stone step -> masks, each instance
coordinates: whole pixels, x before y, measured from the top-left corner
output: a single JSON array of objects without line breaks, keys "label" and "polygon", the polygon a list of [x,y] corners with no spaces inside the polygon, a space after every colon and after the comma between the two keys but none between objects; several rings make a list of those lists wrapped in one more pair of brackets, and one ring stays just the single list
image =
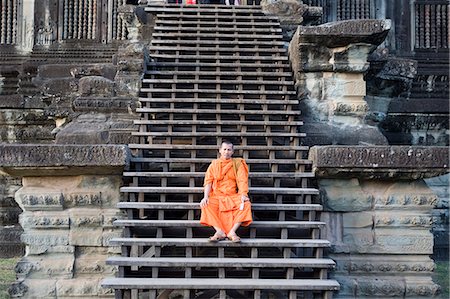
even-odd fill
[{"label": "stone step", "polygon": [[284,115],[288,116],[293,115],[301,115],[301,111],[296,111],[272,110],[232,110],[226,109],[221,110],[211,109],[180,109],[172,108],[174,109],[166,108],[137,108],[136,111],[138,113],[161,113],[184,114],[193,114],[191,115],[200,114],[237,114],[244,115],[242,114],[259,115]]},{"label": "stone step", "polygon": [[191,45],[198,46],[205,45],[209,47],[216,45],[222,47],[223,49],[230,48],[232,49],[239,46],[252,47],[257,47],[258,50],[260,46],[266,49],[271,49],[275,47],[285,50],[286,43],[283,41],[270,41],[270,45],[267,41],[249,41],[241,40],[235,41],[203,40],[186,40],[181,38],[179,39],[152,39],[151,46],[156,47],[161,44],[168,45],[175,45],[179,47],[183,45]]},{"label": "stone step", "polygon": [[187,104],[198,103],[205,103],[228,104],[256,104],[263,105],[270,104],[277,105],[275,104],[282,105],[296,105],[300,102],[297,100],[269,99],[243,99],[211,98],[167,98],[169,97],[148,98],[140,97],[138,101],[145,103],[151,102],[174,103],[183,103]]},{"label": "stone step", "polygon": [[208,40],[212,38],[219,40],[228,40],[232,39],[237,40],[255,40],[271,42],[272,41],[282,41],[283,38],[282,35],[262,34],[246,32],[237,32],[229,34],[219,33],[213,33],[191,32],[188,33],[184,32],[156,32],[152,34],[152,38],[159,39],[171,40],[178,37],[190,40],[196,39],[201,40]]},{"label": "stone step", "polygon": [[[175,194],[179,193],[184,194],[203,194],[203,187],[121,187],[119,192],[128,193],[142,193],[165,194]],[[299,195],[303,194],[318,195],[319,191],[314,188],[299,188],[263,187],[250,187],[249,191],[252,195],[257,194],[275,194],[280,195],[284,194]]]},{"label": "stone step", "polygon": [[213,80],[209,79],[183,79],[173,78],[171,79],[143,79],[141,83],[148,84],[214,84],[225,85],[229,84],[236,85],[240,84],[241,85],[275,85],[279,86],[286,85],[293,88],[293,81],[280,81],[258,80],[238,80],[232,79],[228,80],[224,79],[217,79]]},{"label": "stone step", "polygon": [[[116,226],[127,227],[191,227],[203,227],[198,220],[116,220],[112,223]],[[315,221],[253,221],[250,227],[261,228],[293,228],[297,229],[304,228],[322,228],[325,226],[325,222]]]},{"label": "stone step", "polygon": [[[119,202],[117,207],[121,209],[162,209],[173,210],[196,210],[200,209],[199,203],[191,203],[169,202]],[[322,211],[323,209],[322,205],[318,204],[279,204],[257,203],[252,203],[252,210],[259,211],[288,211],[292,210],[297,211]]]},{"label": "stone step", "polygon": [[112,238],[109,242],[110,246],[165,246],[188,247],[265,247],[273,247],[296,248],[325,248],[330,246],[330,242],[326,240],[316,239],[252,239],[242,238],[241,243],[234,243],[227,240],[219,242],[211,242],[206,238]]},{"label": "stone step", "polygon": [[[146,149],[151,150],[151,149],[174,150],[217,150],[219,146],[215,145],[195,145],[173,144],[132,144],[127,145],[131,149]],[[235,151],[243,150],[248,151],[308,151],[309,147],[307,146],[269,146],[265,145],[245,146],[239,146],[237,145],[233,147]]]},{"label": "stone step", "polygon": [[157,267],[232,267],[271,268],[296,267],[294,268],[326,268],[331,269],[335,267],[335,263],[332,259],[316,258],[232,258],[192,258],[162,257],[158,258],[154,257],[149,258],[145,257],[123,257],[115,256],[107,259],[106,262],[108,265],[121,266]]},{"label": "stone step", "polygon": [[193,32],[197,33],[206,32],[225,32],[229,33],[231,31],[235,33],[247,33],[252,35],[256,33],[272,34],[273,33],[281,33],[283,29],[279,28],[263,28],[259,27],[249,28],[241,27],[231,28],[224,28],[220,23],[216,26],[212,27],[205,24],[200,24],[204,26],[185,26],[187,25],[181,26],[182,25],[177,26],[159,25],[158,22],[154,28],[154,32],[168,32],[172,31],[181,32],[191,33]]},{"label": "stone step", "polygon": [[213,125],[224,125],[233,126],[233,125],[245,127],[248,126],[266,126],[270,127],[281,126],[291,127],[304,125],[302,121],[238,121],[226,120],[222,121],[216,120],[135,120],[133,124],[140,125],[176,125],[185,126],[200,125],[204,126]]},{"label": "stone step", "polygon": [[339,284],[336,280],[314,279],[257,279],[207,278],[107,278],[101,281],[101,286],[105,288],[122,289],[149,289],[153,290],[160,289],[211,289],[216,290],[220,289],[235,290],[294,290],[335,291],[339,290]]},{"label": "stone step", "polygon": [[291,72],[253,72],[231,71],[222,71],[224,72],[218,71],[175,71],[153,70],[146,70],[144,75],[150,75],[173,76],[175,75],[180,76],[237,76],[247,76],[252,77],[250,76],[261,77],[268,77],[287,78],[291,79],[293,75]]}]

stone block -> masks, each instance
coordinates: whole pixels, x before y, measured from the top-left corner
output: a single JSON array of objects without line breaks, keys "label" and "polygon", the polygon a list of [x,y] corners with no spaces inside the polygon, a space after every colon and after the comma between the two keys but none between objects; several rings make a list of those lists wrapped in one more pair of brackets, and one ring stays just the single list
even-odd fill
[{"label": "stone block", "polygon": [[94,174],[98,175],[107,174],[118,174],[122,173],[124,168],[129,162],[128,150],[126,146],[122,145],[42,145],[44,144],[22,145],[4,144],[0,146],[0,160],[1,170],[7,173],[20,176],[28,176],[37,175],[42,176],[49,175],[53,176],[58,175],[65,175]]},{"label": "stone block", "polygon": [[46,212],[38,211],[33,212],[26,212],[22,213],[20,217],[21,219],[20,223],[24,229],[69,229],[70,222],[69,220],[69,216],[66,211],[56,212],[52,212],[44,211]]},{"label": "stone block", "polygon": [[74,111],[85,112],[109,113],[113,112],[120,113],[127,113],[130,111],[135,111],[137,104],[136,105],[137,99],[132,98],[128,97],[127,98],[123,97],[106,98],[96,97],[77,97],[73,102]]},{"label": "stone block", "polygon": [[359,228],[361,229],[344,228],[342,242],[349,248],[350,252],[359,253],[370,252],[371,248],[376,242],[374,231],[370,228]]},{"label": "stone block", "polygon": [[50,79],[42,81],[37,80],[33,80],[33,84],[34,83],[39,86],[42,92],[46,94],[57,95],[69,95],[77,92],[79,88],[78,84],[79,84],[78,80],[73,78],[53,78],[55,79]]},{"label": "stone block", "polygon": [[83,96],[95,95],[98,96],[110,97],[115,95],[114,87],[115,85],[114,81],[111,80],[104,77],[98,76],[90,76],[86,77],[79,78],[79,85],[78,92]]},{"label": "stone block", "polygon": [[33,279],[56,278],[62,278],[69,279],[73,277],[75,257],[73,253],[60,254],[52,253],[51,255],[47,254],[37,255],[30,255],[23,258],[19,261],[15,268],[18,279]]},{"label": "stone block", "polygon": [[[102,246],[107,247],[109,246],[109,241],[114,238],[118,238],[122,237],[123,234],[121,229],[117,229],[105,229],[103,230],[102,239]],[[111,252],[116,253],[117,253],[116,249],[113,249],[112,247]]]},{"label": "stone block", "polygon": [[329,257],[336,261],[336,267],[335,272],[337,276],[344,275],[390,275],[397,276],[420,275],[428,275],[434,271],[434,262],[426,255],[400,255],[378,254],[364,254],[358,255],[338,254],[332,253]]},{"label": "stone block", "polygon": [[16,194],[16,200],[24,211],[57,211],[63,209],[64,198],[61,192],[55,191],[46,190],[43,188],[34,188],[26,187],[19,190]]},{"label": "stone block", "polygon": [[24,243],[28,245],[39,245],[51,247],[54,246],[62,246],[69,245],[69,236],[68,231],[54,230],[47,230],[43,231],[37,230],[28,230],[22,234],[21,238]]},{"label": "stone block", "polygon": [[356,180],[320,180],[319,185],[321,200],[325,210],[332,211],[350,212],[351,211],[362,211],[371,210],[373,203],[373,196],[364,192],[359,185],[355,184]]},{"label": "stone block", "polygon": [[63,280],[58,280],[56,286],[57,294],[57,298],[83,297],[92,298],[97,297],[100,291],[101,287],[100,285],[101,277],[92,276],[91,278],[79,278]]},{"label": "stone block", "polygon": [[49,122],[47,115],[45,115],[45,111],[41,109],[2,109],[0,112],[0,125],[30,125],[45,124]]},{"label": "stone block", "polygon": [[32,255],[38,255],[46,253],[73,253],[75,252],[75,248],[74,246],[66,245],[50,246],[43,244],[27,244],[26,249],[27,247],[27,254]]},{"label": "stone block", "polygon": [[87,65],[83,65],[73,66],[70,69],[70,75],[76,78],[79,78],[91,76],[99,76],[104,77],[110,80],[114,80],[117,71],[117,67],[112,64],[91,64]]},{"label": "stone block", "polygon": [[105,251],[97,254],[93,253],[87,254],[78,254],[77,258],[75,261],[75,274],[78,278],[82,275],[92,275],[111,276],[115,274],[116,267],[108,265],[106,265],[106,259],[108,258],[108,254],[105,249]]},{"label": "stone block", "polygon": [[421,229],[409,230],[389,229],[377,228],[375,230],[375,234],[376,245],[369,251],[374,252],[396,254],[433,254],[433,236],[428,229],[420,230]]},{"label": "stone block", "polygon": [[419,297],[430,298],[434,298],[439,293],[440,289],[439,285],[435,284],[430,277],[406,277],[406,297],[410,297],[415,298]]},{"label": "stone block", "polygon": [[24,298],[57,298],[56,287],[56,279],[29,279],[31,280],[18,281],[12,284],[9,291],[11,298],[23,297]]},{"label": "stone block", "polygon": [[344,229],[349,228],[372,228],[374,224],[374,216],[373,212],[360,212],[358,213],[343,213],[343,225]]},{"label": "stone block", "polygon": [[421,146],[318,146],[310,148],[309,157],[313,162],[313,166],[316,176],[320,177],[323,176],[328,178],[333,177],[383,178],[384,179],[416,179],[437,176],[448,172],[449,154],[447,147]]},{"label": "stone block", "polygon": [[364,277],[355,277],[357,285],[356,292],[356,298],[364,297],[381,298],[400,297],[404,297],[405,288],[406,288],[404,279],[401,277],[396,278],[394,277],[382,277],[381,276],[368,278]]},{"label": "stone block", "polygon": [[102,246],[102,234],[103,232],[101,227],[99,228],[72,228],[70,229],[69,240],[69,244],[73,246]]},{"label": "stone block", "polygon": [[374,227],[393,227],[397,228],[402,229],[402,227],[414,227],[431,228],[432,222],[432,218],[430,214],[417,211],[375,211]]},{"label": "stone block", "polygon": [[20,243],[20,238],[19,241],[16,243],[0,244],[0,258],[10,258],[23,256],[25,253],[25,245],[22,243]]}]

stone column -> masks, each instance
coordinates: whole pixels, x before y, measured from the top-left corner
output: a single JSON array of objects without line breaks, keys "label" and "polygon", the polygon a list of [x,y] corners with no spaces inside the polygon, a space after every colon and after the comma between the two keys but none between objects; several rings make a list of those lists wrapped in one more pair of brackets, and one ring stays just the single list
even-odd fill
[{"label": "stone column", "polygon": [[290,43],[289,52],[299,96],[302,101],[301,108],[305,116],[305,123],[304,132],[310,133],[305,142],[309,144],[357,144],[362,142],[373,144],[387,144],[386,140],[376,127],[367,125],[365,121],[368,110],[368,106],[365,100],[366,86],[364,75],[369,66],[368,57],[385,38],[390,28],[390,20],[350,20],[328,23],[318,26],[299,26]]},{"label": "stone column", "polygon": [[331,241],[332,245],[329,255],[336,261],[337,267],[333,274],[342,286],[336,298],[379,298],[392,297],[427,298],[435,296],[440,288],[431,280],[434,264],[430,256],[433,252],[433,235],[431,231],[433,210],[438,196],[424,183],[424,178],[436,176],[448,172],[449,153],[447,147],[373,146],[369,147],[319,146],[311,149],[310,155],[318,182],[324,211],[322,215],[327,226],[325,238]]},{"label": "stone column", "polygon": [[1,145],[0,150],[0,164],[3,171],[11,175],[22,177],[23,187],[16,192],[15,199],[24,212],[20,216],[20,223],[24,230],[22,240],[26,245],[26,253],[16,267],[17,281],[10,289],[10,293],[13,298],[74,298],[113,297],[113,291],[100,288],[100,279],[114,274],[114,267],[105,265],[105,261],[108,256],[120,253],[120,248],[108,247],[108,239],[121,235],[121,229],[113,227],[113,221],[122,216],[116,206],[120,199],[121,174],[128,160],[127,146],[103,145]]}]

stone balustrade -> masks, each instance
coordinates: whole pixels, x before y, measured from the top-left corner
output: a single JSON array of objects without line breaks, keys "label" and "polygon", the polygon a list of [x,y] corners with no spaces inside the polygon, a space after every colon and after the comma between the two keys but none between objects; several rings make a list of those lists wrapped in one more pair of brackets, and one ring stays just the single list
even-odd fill
[{"label": "stone balustrade", "polygon": [[14,297],[28,298],[113,297],[113,292],[100,287],[100,280],[106,276],[111,276],[117,270],[112,266],[104,264],[107,257],[120,252],[120,248],[108,247],[108,239],[121,235],[121,230],[113,227],[113,221],[122,216],[116,206],[120,199],[121,174],[128,161],[127,146],[109,145],[29,145],[0,145],[0,162],[1,170],[11,175],[22,176],[22,187],[15,194],[15,199],[24,212],[20,216],[20,223],[24,231],[21,237],[26,246],[26,252],[16,267],[17,281],[11,287],[10,293]]},{"label": "stone balustrade", "polygon": [[449,153],[447,147],[377,146],[313,146],[310,153],[320,192],[324,211],[321,218],[328,224],[325,237],[333,243],[329,255],[338,263],[333,276],[341,283],[341,290],[336,298],[433,297],[439,292],[439,286],[434,283],[431,276],[434,269],[434,263],[430,256],[433,252],[433,235],[431,231],[433,223],[433,209],[439,199],[436,193],[425,183],[424,179],[449,172]]}]

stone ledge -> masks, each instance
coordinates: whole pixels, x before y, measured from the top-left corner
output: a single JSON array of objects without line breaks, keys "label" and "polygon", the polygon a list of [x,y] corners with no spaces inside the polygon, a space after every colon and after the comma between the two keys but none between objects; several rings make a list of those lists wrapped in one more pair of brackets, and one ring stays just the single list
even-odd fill
[{"label": "stone ledge", "polygon": [[309,159],[313,160],[313,170],[318,178],[323,178],[344,177],[348,178],[353,177],[357,177],[369,179],[379,178],[384,179],[415,179],[432,177],[447,173],[449,172],[449,147],[421,146],[315,146],[310,149]]},{"label": "stone ledge", "polygon": [[127,146],[123,145],[53,145],[31,144],[2,144],[0,147],[0,170],[14,176],[49,176],[58,175],[120,174],[129,163],[129,150]]}]

